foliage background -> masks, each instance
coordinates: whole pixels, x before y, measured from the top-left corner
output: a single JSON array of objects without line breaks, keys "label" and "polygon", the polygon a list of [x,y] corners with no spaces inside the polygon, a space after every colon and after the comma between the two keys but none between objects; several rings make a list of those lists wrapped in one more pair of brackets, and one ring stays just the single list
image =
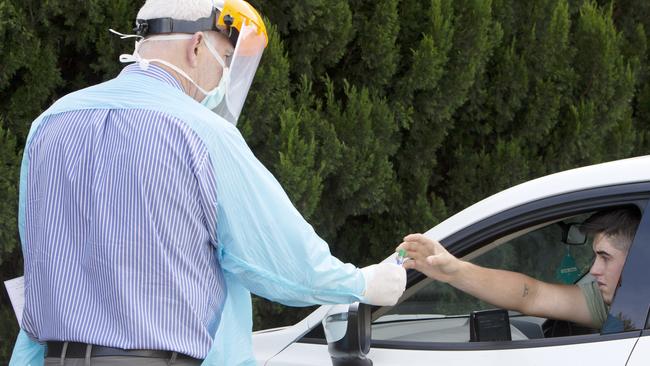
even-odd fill
[{"label": "foliage background", "polygon": [[[647,153],[650,146],[650,84],[648,80],[648,33],[650,29],[650,2],[639,0],[334,0],[273,1],[250,0],[268,19],[270,41],[238,125],[258,157],[278,178],[298,208],[341,259],[363,266],[385,257],[406,233],[425,230],[471,203],[516,183],[565,169]],[[17,191],[22,150],[31,121],[55,100],[68,92],[115,77],[121,68],[117,55],[132,51],[132,43],[108,34],[109,27],[128,33],[142,0],[0,0],[0,272],[3,280],[22,274],[22,260],[17,228]],[[255,297],[255,328],[260,329],[292,323],[310,309],[290,309]],[[18,327],[3,289],[0,302],[0,363],[7,362]]]}]

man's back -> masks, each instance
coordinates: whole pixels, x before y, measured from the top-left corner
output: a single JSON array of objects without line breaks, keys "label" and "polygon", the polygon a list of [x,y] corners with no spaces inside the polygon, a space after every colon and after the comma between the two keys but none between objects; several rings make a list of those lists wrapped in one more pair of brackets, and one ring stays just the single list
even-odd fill
[{"label": "man's back", "polygon": [[[34,136],[28,152],[30,157],[25,214],[25,240],[26,306],[22,328],[39,340],[70,340],[119,348],[173,350],[200,358],[205,357],[210,347],[224,296],[223,276],[215,256],[216,215],[213,208],[216,199],[214,178],[208,155],[199,137],[180,120],[155,111],[95,109],[75,111],[54,115],[45,120]],[[160,69],[153,67],[145,72],[131,65],[124,72],[144,73],[179,87],[171,77]]]}]

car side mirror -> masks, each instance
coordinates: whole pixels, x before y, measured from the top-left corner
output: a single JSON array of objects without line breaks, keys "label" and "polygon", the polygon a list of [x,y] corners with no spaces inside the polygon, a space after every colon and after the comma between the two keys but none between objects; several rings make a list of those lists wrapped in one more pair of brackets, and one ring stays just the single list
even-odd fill
[{"label": "car side mirror", "polygon": [[322,321],[327,343],[333,366],[372,366],[372,361],[366,357],[370,349],[371,337],[371,306],[366,304],[356,303],[348,305],[339,305],[334,307]]}]

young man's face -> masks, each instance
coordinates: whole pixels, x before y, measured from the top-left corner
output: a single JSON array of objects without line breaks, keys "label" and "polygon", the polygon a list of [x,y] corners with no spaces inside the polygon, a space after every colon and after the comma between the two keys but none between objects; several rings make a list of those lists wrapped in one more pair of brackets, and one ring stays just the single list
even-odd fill
[{"label": "young man's face", "polygon": [[627,252],[620,249],[611,242],[618,238],[608,237],[602,234],[597,234],[594,239],[593,244],[593,250],[596,256],[593,264],[591,268],[590,273],[596,280],[604,300],[607,305],[611,304],[615,291],[618,285],[623,267],[627,256]]}]

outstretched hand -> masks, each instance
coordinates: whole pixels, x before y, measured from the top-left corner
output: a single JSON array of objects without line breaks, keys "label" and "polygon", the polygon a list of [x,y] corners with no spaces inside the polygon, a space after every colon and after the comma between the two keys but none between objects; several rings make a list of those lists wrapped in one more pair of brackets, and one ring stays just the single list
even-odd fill
[{"label": "outstretched hand", "polygon": [[405,237],[403,242],[396,248],[396,252],[402,249],[406,250],[408,260],[404,262],[403,267],[408,269],[412,268],[434,279],[444,282],[450,282],[452,277],[459,269],[461,261],[448,252],[439,242],[431,239],[421,234],[410,234]]}]

